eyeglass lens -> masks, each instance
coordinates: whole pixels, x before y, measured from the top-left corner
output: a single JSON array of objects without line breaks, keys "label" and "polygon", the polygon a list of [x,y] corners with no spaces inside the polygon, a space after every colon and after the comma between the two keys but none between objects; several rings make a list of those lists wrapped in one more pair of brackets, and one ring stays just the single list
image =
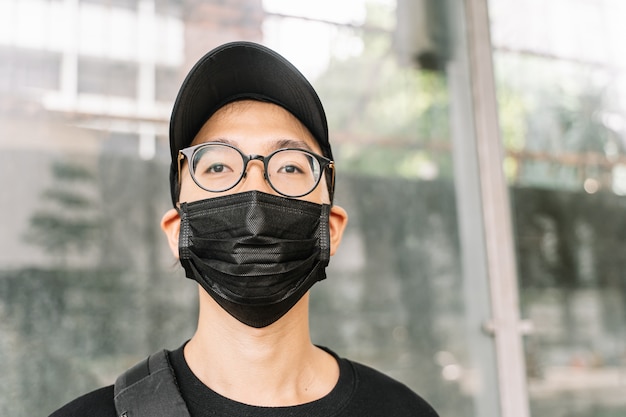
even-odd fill
[{"label": "eyeglass lens", "polygon": [[[321,174],[321,165],[315,156],[303,150],[284,149],[267,156],[265,162],[267,179],[275,190],[283,195],[296,197],[307,194],[315,188],[319,181]],[[193,178],[202,188],[216,192],[228,190],[236,185],[244,175],[248,158],[232,147],[220,144],[208,144],[194,151],[191,163]]]}]

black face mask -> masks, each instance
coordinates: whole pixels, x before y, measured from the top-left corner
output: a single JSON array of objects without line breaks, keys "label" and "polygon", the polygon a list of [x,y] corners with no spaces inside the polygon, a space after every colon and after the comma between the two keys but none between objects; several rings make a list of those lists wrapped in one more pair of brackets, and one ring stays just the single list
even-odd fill
[{"label": "black face mask", "polygon": [[182,204],[179,209],[181,224],[179,243],[179,255],[187,277],[195,280],[231,315],[246,325],[258,328],[271,324],[287,313],[314,283],[325,278],[325,268],[328,264],[330,255],[329,218],[330,206],[266,194],[257,190]]}]

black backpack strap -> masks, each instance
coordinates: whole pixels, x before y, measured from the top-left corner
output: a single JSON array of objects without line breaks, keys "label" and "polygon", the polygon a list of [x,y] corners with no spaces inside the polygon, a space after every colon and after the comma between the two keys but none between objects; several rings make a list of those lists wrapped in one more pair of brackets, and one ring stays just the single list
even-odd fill
[{"label": "black backpack strap", "polygon": [[179,391],[174,374],[168,359],[168,352],[164,350],[152,355],[128,370],[118,377],[114,386],[114,401],[118,416],[123,417],[190,417],[187,407]]}]

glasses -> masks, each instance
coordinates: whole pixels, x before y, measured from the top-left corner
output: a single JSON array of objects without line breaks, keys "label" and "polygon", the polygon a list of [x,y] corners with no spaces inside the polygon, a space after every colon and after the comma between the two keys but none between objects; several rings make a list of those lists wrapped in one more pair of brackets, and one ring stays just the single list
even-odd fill
[{"label": "glasses", "polygon": [[333,189],[334,170],[334,162],[329,159],[306,150],[293,148],[287,148],[279,149],[266,156],[256,155],[246,155],[236,147],[221,143],[204,143],[180,150],[178,158],[178,178],[180,190],[182,160],[186,158],[188,162],[189,171],[194,182],[202,189],[212,192],[223,192],[233,188],[246,176],[248,163],[254,160],[262,161],[264,168],[264,178],[277,193],[287,197],[302,197],[313,191],[317,186],[325,169],[329,167],[330,175],[329,191]]}]

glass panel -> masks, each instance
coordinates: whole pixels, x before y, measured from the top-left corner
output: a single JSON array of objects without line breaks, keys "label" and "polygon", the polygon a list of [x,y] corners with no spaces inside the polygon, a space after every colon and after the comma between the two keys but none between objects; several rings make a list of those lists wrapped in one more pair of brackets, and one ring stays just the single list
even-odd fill
[{"label": "glass panel", "polygon": [[501,121],[507,153],[505,165],[510,183],[515,221],[522,315],[534,322],[534,332],[526,339],[526,359],[532,416],[612,417],[626,415],[626,259],[623,255],[626,249],[626,191],[623,172],[626,165],[626,68],[623,54],[616,53],[625,34],[622,19],[626,12],[622,1],[545,2],[533,1],[524,3],[505,0],[491,0],[492,26],[498,82]]},{"label": "glass panel", "polygon": [[80,58],[78,64],[78,92],[105,95],[112,95],[132,98],[137,95],[137,80],[138,70],[136,64],[127,62],[113,62],[109,60],[89,58]]},{"label": "glass panel", "polygon": [[182,11],[182,6],[185,0],[154,0],[155,4],[155,12],[166,16],[170,16],[181,17]]},{"label": "glass panel", "polygon": [[[168,159],[167,116],[162,101],[172,101],[172,79],[184,72],[175,45],[185,46],[185,62],[195,62],[195,52],[248,33],[264,34],[260,40],[279,50],[305,71],[318,89],[327,109],[338,168],[337,203],[347,208],[351,219],[341,250],[330,264],[328,280],[314,287],[312,299],[313,340],[351,358],[373,366],[404,382],[429,400],[442,415],[471,416],[494,415],[496,400],[491,339],[480,332],[480,319],[488,316],[485,274],[469,274],[461,260],[474,252],[460,244],[457,193],[452,152],[456,143],[471,134],[471,109],[462,103],[452,110],[451,97],[469,95],[465,64],[451,49],[463,50],[462,29],[441,38],[437,28],[463,27],[462,10],[449,15],[445,8],[412,9],[417,2],[399,2],[378,0],[353,2],[319,1],[310,10],[290,11],[295,2],[264,2],[269,13],[262,23],[239,1],[208,13],[193,12],[204,2],[190,2],[170,1],[157,1],[159,18],[173,9],[169,22],[181,39],[168,40],[168,58],[125,54],[129,50],[148,51],[159,42],[159,34],[146,31],[119,56],[106,46],[114,44],[107,31],[93,31],[104,38],[82,40],[80,48],[97,45],[97,51],[77,50],[76,45],[39,45],[60,55],[60,65],[41,77],[59,77],[58,91],[33,97],[29,89],[15,87],[0,114],[0,174],[6,180],[0,191],[2,241],[0,249],[0,353],[6,365],[0,375],[0,415],[23,416],[44,415],[84,392],[112,383],[118,374],[156,349],[175,348],[192,335],[196,319],[196,287],[175,263],[158,226],[162,214],[171,207],[168,185]],[[92,14],[124,6],[124,22],[135,22],[133,1],[97,1],[112,8],[89,6],[89,16],[77,13],[69,3],[53,12],[97,20]],[[4,0],[2,9],[24,20],[39,2],[22,9],[17,0]],[[0,45],[22,50],[27,38],[7,36],[0,30]],[[433,32],[419,35],[409,30],[418,26],[413,19],[430,22]],[[415,36],[432,36],[438,40],[424,49],[415,48]],[[427,70],[410,66],[416,53]],[[302,39],[315,39],[315,48],[302,48]],[[58,19],[77,29],[88,23]],[[0,67],[3,74],[16,70],[3,62]],[[241,9],[245,16],[236,20],[231,13]],[[118,27],[120,33],[134,33],[132,28]],[[137,90],[145,92],[138,103]],[[190,22],[177,20],[182,13]],[[49,33],[60,30],[51,24]]]},{"label": "glass panel", "polygon": [[[370,1],[355,27],[345,25],[285,18],[290,2],[265,1],[278,16],[270,16],[264,25],[266,40],[296,62],[306,62],[298,46],[288,41],[295,34],[315,31],[320,50],[330,52],[330,58],[318,51],[305,51],[316,58],[307,68],[310,74],[320,74],[313,80],[326,106],[338,172],[336,203],[347,209],[351,219],[341,249],[330,265],[328,281],[313,287],[312,318],[315,342],[333,347],[342,354],[376,367],[403,381],[434,404],[441,415],[470,416],[496,415],[498,406],[494,380],[492,340],[479,331],[489,312],[484,270],[463,271],[462,257],[483,251],[461,247],[457,214],[458,206],[453,157],[453,134],[459,134],[458,141],[467,141],[473,130],[467,98],[469,89],[463,38],[463,11],[456,6],[451,14],[441,2],[430,2],[421,10],[415,2],[401,2],[397,5]],[[319,7],[315,16],[325,22],[342,20],[341,12],[324,15]],[[429,70],[415,68],[413,58],[422,54]],[[412,29],[418,27],[427,33],[429,44]],[[450,97],[463,98],[452,111]],[[441,28],[460,28],[452,33],[442,33]],[[476,237],[469,244],[482,245]],[[326,70],[318,70],[322,61]],[[361,16],[357,10],[351,16]]]},{"label": "glass panel", "polygon": [[173,102],[177,93],[181,82],[180,79],[180,71],[176,68],[157,66],[155,73],[155,99],[159,101]]},{"label": "glass panel", "polygon": [[54,52],[12,48],[0,45],[0,91],[12,91],[19,88],[23,89],[25,88],[51,90],[55,90],[59,88],[60,63],[60,54]]},{"label": "glass panel", "polygon": [[80,2],[97,4],[112,7],[116,7],[132,9],[137,9],[137,7],[139,0],[80,0]]}]

